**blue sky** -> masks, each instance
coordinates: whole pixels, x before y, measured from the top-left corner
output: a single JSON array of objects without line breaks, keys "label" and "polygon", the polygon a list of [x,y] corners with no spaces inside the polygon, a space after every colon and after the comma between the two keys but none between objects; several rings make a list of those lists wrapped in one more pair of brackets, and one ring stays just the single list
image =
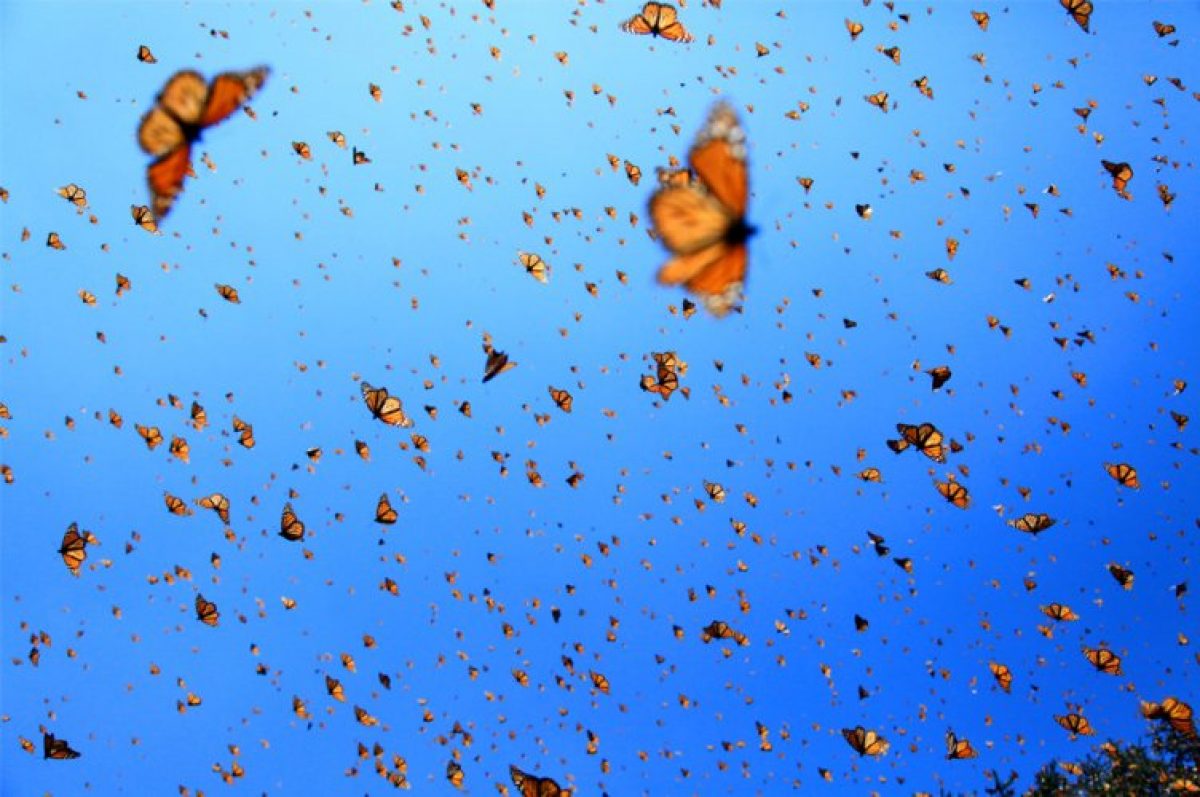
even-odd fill
[{"label": "blue sky", "polygon": [[[357,744],[403,756],[413,788],[447,795],[446,762],[458,759],[467,791],[489,795],[514,764],[587,794],[899,793],[981,790],[986,770],[1031,772],[1047,760],[1085,754],[1052,719],[1078,704],[1104,740],[1145,733],[1137,700],[1195,699],[1194,619],[1172,590],[1195,567],[1195,428],[1178,429],[1169,412],[1193,415],[1196,372],[1195,175],[1188,134],[1197,128],[1194,5],[1098,2],[1088,36],[1053,2],[908,5],[729,3],[680,9],[697,41],[681,46],[620,31],[637,3],[444,3],[105,5],[11,2],[0,8],[0,243],[0,400],[10,409],[0,450],[14,482],[0,486],[1,766],[5,794],[222,793],[215,764],[245,768],[236,788],[256,793],[390,793]],[[735,105],[748,137],[754,226],[744,314],[680,316],[683,292],[654,284],[665,251],[647,234],[655,168],[682,158],[719,97]],[[137,123],[174,70],[214,74],[264,65],[272,75],[244,113],[208,131],[194,150],[196,172],[156,237],[131,225],[128,206],[147,202]],[[964,446],[945,466],[885,448],[897,424],[930,422]],[[689,395],[658,402],[636,385],[666,349],[686,360]],[[406,431],[374,422],[359,396],[360,379],[400,396],[417,425]],[[69,575],[55,549],[72,521],[98,537],[79,578]],[[229,534],[212,512],[169,516],[164,491],[189,501],[219,491],[233,504]],[[839,732],[862,724],[892,742],[882,759],[858,758]],[[189,440],[190,464],[141,443],[135,422]],[[1079,649],[1105,644],[1124,657],[1122,677],[1093,672]],[[483,386],[484,332],[519,365]],[[931,485],[953,471],[972,493],[970,510],[951,508]],[[699,630],[717,618],[748,634],[750,645],[703,644]],[[83,753],[77,762],[41,761],[41,726]],[[1005,525],[1023,512],[1048,512],[1058,523],[1035,540]],[[1083,617],[1044,636],[1039,606],[1058,601]],[[977,760],[946,762],[942,736],[950,727],[980,750]],[[1099,160],[1130,162],[1132,201],[1118,198]],[[301,545],[275,536],[289,500],[310,533]],[[553,268],[545,286],[517,265],[518,251],[538,252]],[[915,565],[910,576],[870,549],[868,530]],[[1118,488],[1103,463],[1135,464],[1142,489]],[[196,592],[220,605],[218,628],[194,620]],[[401,519],[382,533],[372,515],[386,491]],[[993,659],[1012,667],[1013,693],[997,690],[987,669]],[[325,137],[333,129],[372,159],[360,167]],[[88,190],[83,215],[54,192],[69,182]],[[1123,591],[1104,568],[1115,561],[1136,572],[1134,589]],[[921,370],[945,363],[955,376],[937,393]],[[640,186],[609,167],[609,153],[642,168]],[[232,416],[253,423],[257,447],[239,446]],[[574,393],[571,415],[553,408],[549,385]],[[425,469],[415,464],[411,431],[429,438]],[[894,104],[886,115],[861,99],[883,89]],[[188,425],[190,402],[206,407],[208,428]],[[325,694],[326,674],[343,682],[345,704]],[[213,284],[235,285],[242,304],[222,302]],[[882,485],[854,478],[868,464],[882,469]],[[589,669],[610,679],[610,695],[592,689]],[[705,495],[706,480],[727,489],[723,505]],[[30,634],[50,636],[31,666]],[[756,722],[768,727],[773,750],[760,751]],[[529,485],[526,461],[534,460],[546,487]],[[310,722],[292,714],[293,695],[307,701]],[[1175,23],[1177,35],[1159,39],[1153,20]],[[930,102],[911,83],[924,74],[935,92]],[[380,720],[374,728],[355,722],[354,705]],[[991,13],[986,33],[970,17],[972,8]],[[1074,110],[1095,102],[1084,132]],[[900,46],[898,66],[875,48]],[[117,272],[134,288],[114,296]],[[851,42],[846,17],[866,28]],[[189,691],[203,704],[177,711]],[[952,285],[924,276],[941,266]],[[159,63],[136,60],[145,43]]]}]

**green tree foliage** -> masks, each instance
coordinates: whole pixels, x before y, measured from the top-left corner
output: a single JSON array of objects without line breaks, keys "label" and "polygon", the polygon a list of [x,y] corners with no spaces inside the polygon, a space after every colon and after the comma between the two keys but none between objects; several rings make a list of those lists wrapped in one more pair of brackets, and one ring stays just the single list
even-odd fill
[{"label": "green tree foliage", "polygon": [[1081,797],[1093,795],[1117,795],[1133,797],[1172,797],[1200,792],[1200,738],[1193,734],[1185,734],[1164,723],[1157,725],[1148,738],[1127,744],[1108,742],[1096,748],[1085,759],[1064,766],[1058,760],[1047,763],[1035,775],[1033,785],[1024,793],[1025,797]]}]

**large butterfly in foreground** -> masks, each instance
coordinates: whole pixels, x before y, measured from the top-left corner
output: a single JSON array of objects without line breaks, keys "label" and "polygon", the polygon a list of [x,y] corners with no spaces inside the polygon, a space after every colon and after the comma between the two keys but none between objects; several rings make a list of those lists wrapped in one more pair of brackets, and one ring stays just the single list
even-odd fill
[{"label": "large butterfly in foreground", "polygon": [[621,24],[622,31],[643,35],[648,34],[671,41],[687,43],[693,41],[693,37],[678,19],[677,9],[669,3],[645,2],[642,11]]},{"label": "large butterfly in foreground", "polygon": [[184,179],[191,171],[191,148],[205,129],[221,122],[230,116],[261,88],[270,71],[265,66],[243,72],[228,72],[220,74],[208,84],[198,72],[187,70],[179,71],[169,79],[156,100],[156,104],[142,119],[138,132],[138,140],[142,149],[156,158],[147,169],[147,179],[152,199],[152,209],[155,217],[161,220],[170,210],[177,195],[182,191]]},{"label": "large butterfly in foreground", "polygon": [[649,210],[656,231],[673,257],[658,272],[658,281],[663,284],[682,284],[702,301],[711,312],[720,317],[739,306],[742,298],[747,261],[746,241],[756,231],[744,220],[749,196],[745,135],[731,106],[720,102],[712,111],[689,154],[689,166],[695,177],[685,182],[674,181],[660,188],[650,199]]}]

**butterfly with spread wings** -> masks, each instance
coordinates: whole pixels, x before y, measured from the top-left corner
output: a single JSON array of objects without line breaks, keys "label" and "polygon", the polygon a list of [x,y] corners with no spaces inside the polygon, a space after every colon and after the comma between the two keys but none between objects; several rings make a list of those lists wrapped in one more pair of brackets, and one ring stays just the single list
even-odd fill
[{"label": "butterfly with spread wings", "polygon": [[152,199],[151,207],[155,218],[160,220],[168,214],[177,196],[182,190],[185,177],[192,172],[190,160],[192,146],[200,137],[204,130],[225,120],[261,88],[269,72],[265,66],[242,72],[221,73],[208,84],[198,72],[190,70],[179,71],[170,78],[158,96],[154,107],[143,116],[138,132],[138,142],[142,149],[156,158],[147,169],[147,179]]},{"label": "butterfly with spread wings", "polygon": [[572,792],[561,788],[556,781],[548,777],[539,777],[521,770],[517,766],[510,765],[509,771],[511,780],[520,792],[519,797],[571,797]]},{"label": "butterfly with spread wings", "polygon": [[696,179],[684,183],[664,185],[650,198],[649,209],[655,229],[672,257],[658,272],[660,284],[682,284],[702,301],[713,314],[723,316],[741,303],[747,264],[747,241],[755,231],[746,221],[745,216],[749,197],[745,134],[732,107],[721,102],[712,111],[689,154],[689,165]]},{"label": "butterfly with spread wings", "polygon": [[687,43],[693,41],[693,35],[679,22],[677,9],[669,3],[646,2],[640,12],[621,24],[621,29],[629,33],[659,37],[675,42]]}]

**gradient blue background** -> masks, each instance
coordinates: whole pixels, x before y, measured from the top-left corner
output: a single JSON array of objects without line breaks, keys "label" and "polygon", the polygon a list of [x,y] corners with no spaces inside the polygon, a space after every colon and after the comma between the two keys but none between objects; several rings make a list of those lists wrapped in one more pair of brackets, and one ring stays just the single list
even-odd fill
[{"label": "gradient blue background", "polygon": [[[244,766],[239,793],[390,794],[356,743],[403,755],[419,793],[452,793],[444,767],[458,750],[470,793],[492,794],[513,763],[589,794],[897,793],[981,790],[987,769],[1028,775],[1045,760],[1085,754],[1052,719],[1079,703],[1103,740],[1144,733],[1137,702],[1174,695],[1196,704],[1195,620],[1170,589],[1195,571],[1197,508],[1194,428],[1178,432],[1167,411],[1195,415],[1195,386],[1176,397],[1171,380],[1196,381],[1196,178],[1190,139],[1197,128],[1196,4],[1099,2],[1088,36],[1053,1],[977,4],[737,3],[681,10],[697,41],[684,47],[620,32],[638,3],[410,2],[402,14],[385,4],[101,4],[9,2],[0,7],[0,223],[0,398],[12,411],[0,449],[16,480],[2,486],[0,765],[5,795],[225,793],[212,764]],[[734,102],[750,139],[753,239],[745,313],[720,320],[670,314],[684,294],[653,284],[664,251],[646,234],[655,167],[683,157],[715,99]],[[146,201],[136,124],[176,68],[212,73],[261,64],[273,70],[252,108],[204,135],[187,188],[156,238],[132,226],[128,206]],[[426,472],[414,465],[407,432],[373,422],[359,397],[358,377],[399,395],[432,447]],[[897,422],[931,421],[967,447],[944,467],[884,448]],[[636,386],[653,350],[684,358],[691,397],[656,403]],[[214,513],[168,516],[163,491],[191,500],[221,490],[233,503],[230,543]],[[70,577],[55,550],[71,521],[98,536],[80,579]],[[859,760],[838,731],[861,723],[892,741],[885,758]],[[966,513],[943,503],[930,483],[961,464],[975,503]],[[134,422],[188,438],[191,465],[143,446]],[[1095,674],[1078,649],[1105,643],[1124,656],[1124,677]],[[520,365],[481,386],[483,331]],[[275,536],[287,492],[312,535],[301,547]],[[700,643],[700,628],[719,617],[750,636],[749,647]],[[1059,524],[1035,541],[1004,525],[1023,511],[1050,512]],[[1043,638],[1039,604],[1068,602],[1083,618]],[[40,725],[83,753],[76,762],[42,762]],[[1116,197],[1100,158],[1133,164],[1132,203]],[[553,268],[549,286],[534,283],[515,261],[519,250],[539,252]],[[976,761],[945,762],[943,735],[949,727],[980,749]],[[1144,487],[1122,491],[1102,470],[1108,460],[1134,463]],[[915,563],[910,577],[866,546],[868,529]],[[205,405],[211,426],[197,434],[166,394]],[[86,187],[95,225],[54,193],[70,181]],[[221,608],[219,628],[200,626],[191,609],[197,589]],[[337,128],[374,162],[357,167],[324,136]],[[954,368],[948,388],[933,394],[915,362]],[[382,535],[371,518],[386,490],[401,521]],[[234,414],[254,424],[258,447],[244,451],[229,428]],[[1013,668],[1013,694],[999,692],[986,669],[993,658]],[[1115,561],[1136,571],[1135,589],[1123,592],[1104,569]],[[641,166],[640,187],[608,167],[608,152]],[[36,669],[26,660],[31,631],[53,636]],[[553,409],[548,384],[574,392],[573,414]],[[1097,343],[1062,350],[1052,339],[1086,329]],[[1154,35],[1155,18],[1178,25],[1178,48]],[[861,98],[882,89],[896,104],[885,116]],[[345,705],[325,695],[325,673],[343,681]],[[308,700],[312,726],[292,715],[292,695]],[[237,286],[242,304],[223,303],[212,284]],[[589,667],[610,678],[610,696],[591,689]],[[883,485],[853,478],[867,464],[883,469]],[[759,751],[755,722],[770,727],[773,752]],[[733,535],[730,518],[742,519],[763,543]],[[1085,136],[1072,109],[1096,101]],[[723,506],[704,495],[705,479],[729,491]],[[192,580],[148,583],[179,564]],[[526,482],[525,460],[536,460],[546,488]],[[1155,195],[1160,180],[1178,196],[1168,212]],[[354,704],[381,720],[375,729],[355,723]],[[910,83],[924,74],[936,93],[930,103]],[[577,491],[564,484],[574,462],[587,476]],[[847,15],[867,27],[856,43],[844,31]],[[923,276],[940,265],[955,279],[948,287]],[[1010,340],[986,326],[989,313],[1013,329]],[[131,278],[133,291],[114,297],[115,272]],[[970,19],[972,7],[992,13],[987,33]],[[449,734],[456,721],[474,735],[470,748]],[[157,66],[135,60],[138,44],[151,46]],[[293,140],[308,141],[313,161],[294,156]],[[473,172],[472,192],[455,181],[456,167]],[[370,463],[353,454],[356,438],[371,445]],[[874,49],[900,45],[900,67]],[[490,452],[511,454],[504,479]],[[188,690],[204,705],[177,713]],[[46,248],[52,230],[69,248]]]}]

